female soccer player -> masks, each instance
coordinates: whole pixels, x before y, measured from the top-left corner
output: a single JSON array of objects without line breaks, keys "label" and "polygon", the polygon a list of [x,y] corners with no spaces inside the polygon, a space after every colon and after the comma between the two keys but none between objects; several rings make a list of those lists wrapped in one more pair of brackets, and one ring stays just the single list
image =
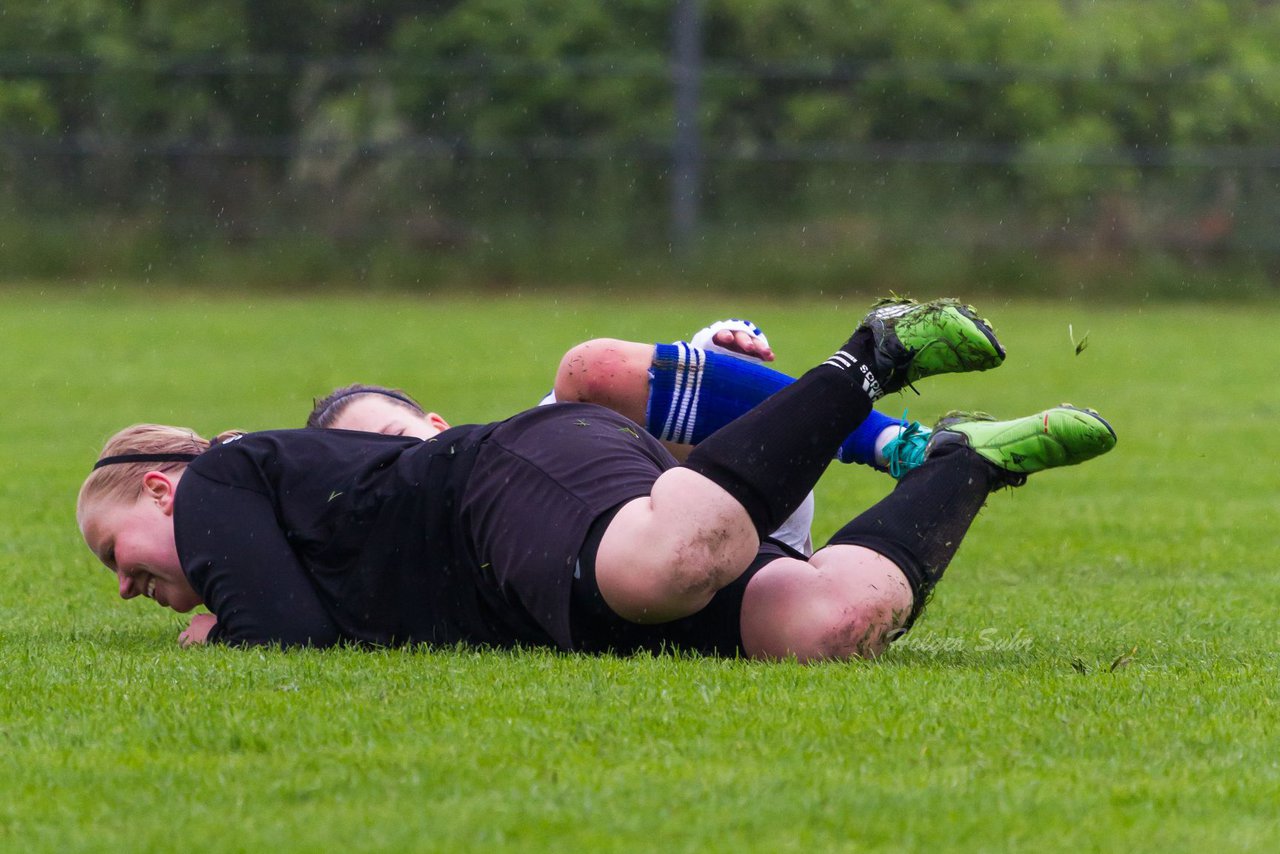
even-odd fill
[{"label": "female soccer player", "polygon": [[323,646],[338,642],[536,644],[591,651],[654,649],[668,644],[713,653],[808,659],[875,655],[918,613],[990,490],[1051,466],[1077,463],[1110,449],[1116,439],[1108,424],[1091,412],[1062,406],[1013,423],[944,420],[930,440],[927,458],[885,499],[846,525],[807,562],[762,539],[816,484],[843,438],[865,418],[873,399],[936,373],[994,368],[1005,356],[989,327],[963,306],[943,301],[878,307],[831,358],[700,444],[682,466],[630,421],[600,406],[573,404],[535,409],[496,424],[451,428],[425,440],[312,429],[251,434],[214,446],[177,428],[133,427],[111,439],[81,490],[76,514],[87,545],[117,575],[121,597],[145,596],[181,612],[205,603],[214,617],[192,621],[186,641]]},{"label": "female soccer player", "polygon": [[[684,460],[695,444],[795,380],[764,365],[773,360],[773,352],[760,328],[748,321],[730,320],[717,322],[696,333],[689,342],[648,344],[609,338],[592,339],[574,346],[564,354],[557,371],[553,390],[541,403],[564,402],[596,403],[623,414],[663,441],[677,459]],[[316,402],[306,426],[402,433],[425,438],[448,426],[442,417],[428,411],[399,389],[359,384],[338,389]],[[891,418],[873,410],[841,445],[836,458],[844,463],[859,463],[889,471],[896,479],[920,463],[928,432],[917,423]]]}]

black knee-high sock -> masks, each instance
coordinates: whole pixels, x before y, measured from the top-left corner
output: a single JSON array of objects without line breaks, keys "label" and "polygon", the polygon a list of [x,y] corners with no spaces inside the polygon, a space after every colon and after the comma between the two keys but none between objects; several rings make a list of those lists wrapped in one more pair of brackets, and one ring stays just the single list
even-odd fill
[{"label": "black knee-high sock", "polygon": [[795,511],[820,478],[843,441],[870,413],[873,400],[881,396],[878,381],[870,369],[871,336],[867,330],[860,330],[834,355],[703,441],[691,453],[684,465],[718,484],[743,505],[761,537],[773,531]]},{"label": "black knee-high sock", "polygon": [[916,618],[954,555],[974,519],[992,490],[1006,483],[997,470],[966,446],[939,446],[936,455],[901,479],[890,494],[835,533],[826,545],[844,544],[865,546],[892,560],[906,575],[913,592],[914,606],[907,627]]}]

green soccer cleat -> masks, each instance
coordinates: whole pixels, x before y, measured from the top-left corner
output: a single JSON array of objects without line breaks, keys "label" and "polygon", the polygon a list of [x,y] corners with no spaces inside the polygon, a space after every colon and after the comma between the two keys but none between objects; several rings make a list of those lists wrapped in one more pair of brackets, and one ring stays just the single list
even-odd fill
[{"label": "green soccer cleat", "polygon": [[1117,439],[1114,429],[1094,411],[1064,404],[1033,415],[1007,421],[998,421],[983,413],[949,413],[938,422],[929,441],[926,457],[945,445],[960,444],[971,448],[987,461],[1008,474],[1012,485],[1021,485],[1027,475],[1051,468],[1078,464],[1107,452],[1115,446]]},{"label": "green soccer cleat", "polygon": [[865,317],[861,325],[872,332],[874,344],[873,371],[884,393],[898,391],[923,378],[938,374],[987,370],[1001,365],[1006,355],[989,323],[978,316],[972,307],[966,306],[953,299],[940,299],[925,303],[896,297],[880,300]]}]

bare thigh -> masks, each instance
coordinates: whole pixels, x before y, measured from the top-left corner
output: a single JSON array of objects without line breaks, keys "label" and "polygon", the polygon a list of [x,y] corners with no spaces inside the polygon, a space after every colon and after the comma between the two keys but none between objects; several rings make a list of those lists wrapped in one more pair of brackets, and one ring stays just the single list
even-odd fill
[{"label": "bare thigh", "polygon": [[905,576],[892,561],[871,550],[859,546],[837,545],[818,551],[809,562],[785,557],[767,564],[750,581],[744,594],[741,619],[743,646],[748,655],[758,658],[837,659],[853,657],[874,657],[886,648],[895,630],[903,625],[912,607],[912,593]]},{"label": "bare thigh", "polygon": [[688,616],[704,607],[715,593],[742,574],[758,553],[759,539],[743,507],[718,485],[688,469],[676,468],[665,472],[655,481],[651,494],[624,504],[603,534],[596,559],[596,580],[601,594],[609,608],[625,619],[640,623],[664,622]]}]

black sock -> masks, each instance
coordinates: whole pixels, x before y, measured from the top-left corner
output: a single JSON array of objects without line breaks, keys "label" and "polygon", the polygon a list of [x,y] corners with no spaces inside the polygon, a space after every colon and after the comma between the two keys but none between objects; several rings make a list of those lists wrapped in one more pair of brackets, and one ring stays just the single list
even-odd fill
[{"label": "black sock", "polygon": [[820,478],[846,437],[870,414],[872,402],[879,394],[879,383],[869,369],[870,332],[861,329],[833,356],[706,439],[693,450],[684,466],[708,478],[729,492],[746,510],[761,537],[772,532],[795,511]]},{"label": "black sock", "polygon": [[937,454],[902,478],[890,494],[835,533],[826,545],[843,544],[864,546],[892,560],[905,574],[913,591],[914,607],[907,626],[916,618],[959,547],[960,543],[991,491],[1003,483],[996,469],[966,446],[940,446]]}]

